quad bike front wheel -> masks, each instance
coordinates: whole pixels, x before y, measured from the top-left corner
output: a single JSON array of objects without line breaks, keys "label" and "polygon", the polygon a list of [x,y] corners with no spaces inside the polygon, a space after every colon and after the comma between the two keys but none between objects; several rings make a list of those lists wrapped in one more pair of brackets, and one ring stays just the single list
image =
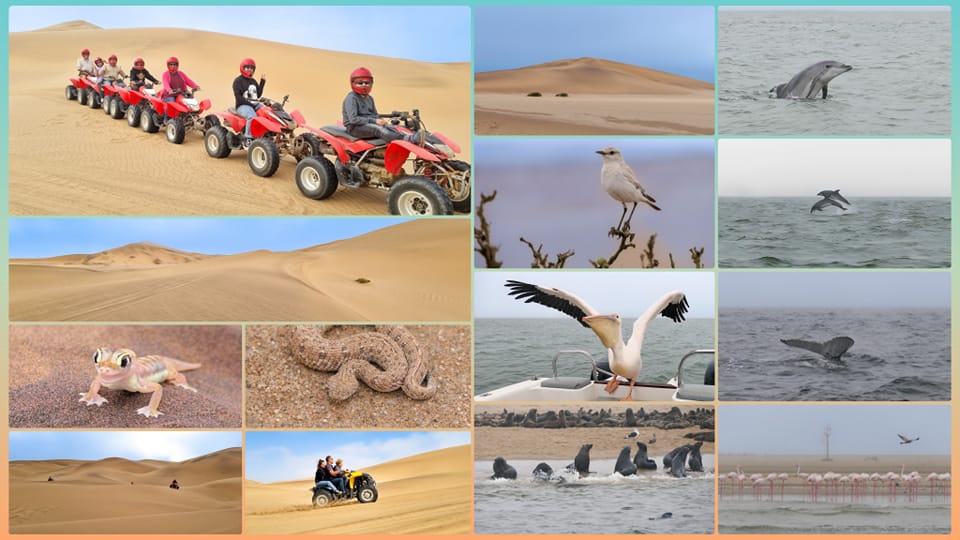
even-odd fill
[{"label": "quad bike front wheel", "polygon": [[106,116],[111,116],[110,109],[110,105],[114,99],[118,99],[117,96],[106,96],[102,101],[102,110]]},{"label": "quad bike front wheel", "polygon": [[77,100],[80,105],[87,105],[89,94],[86,89],[79,89],[77,92]]},{"label": "quad bike front wheel", "polygon": [[132,105],[127,108],[126,114],[126,119],[129,126],[134,128],[139,127],[142,109],[141,109],[140,105]]},{"label": "quad bike front wheel", "polygon": [[72,84],[65,87],[65,96],[67,100],[76,100],[78,95],[75,87]]},{"label": "quad bike front wheel", "polygon": [[259,138],[252,142],[248,150],[248,163],[251,169],[257,176],[264,177],[270,177],[276,172],[279,165],[280,156],[276,145],[271,139]]},{"label": "quad bike front wheel", "polygon": [[166,139],[173,144],[180,144],[184,141],[186,129],[182,119],[179,117],[169,119],[165,128]]},{"label": "quad bike front wheel", "polygon": [[295,173],[295,181],[302,194],[311,199],[320,200],[328,198],[334,194],[338,186],[338,181],[334,164],[320,155],[319,157],[306,157],[298,163]]},{"label": "quad bike front wheel", "polygon": [[378,491],[376,487],[370,486],[365,486],[358,491],[357,498],[360,503],[370,503],[378,501]]},{"label": "quad bike front wheel", "polygon": [[97,91],[92,89],[88,89],[88,96],[87,103],[91,109],[95,109],[100,108],[101,102],[101,97]]},{"label": "quad bike front wheel", "polygon": [[111,101],[110,110],[110,116],[114,119],[119,119],[123,118],[125,113],[123,106],[124,102],[118,97],[116,97]]},{"label": "quad bike front wheel", "polygon": [[410,216],[431,215],[451,215],[453,211],[452,203],[443,190],[431,180],[422,176],[406,176],[395,181],[389,190],[387,202],[389,212],[394,215]]},{"label": "quad bike front wheel", "polygon": [[231,152],[231,148],[228,142],[228,134],[223,126],[217,125],[206,130],[204,134],[204,146],[209,156],[218,159],[227,157]]}]

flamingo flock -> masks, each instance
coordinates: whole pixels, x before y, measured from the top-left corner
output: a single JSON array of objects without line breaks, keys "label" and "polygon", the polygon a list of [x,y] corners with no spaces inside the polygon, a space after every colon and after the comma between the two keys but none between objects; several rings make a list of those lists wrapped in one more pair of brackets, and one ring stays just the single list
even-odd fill
[{"label": "flamingo flock", "polygon": [[780,500],[784,500],[787,483],[793,478],[797,481],[789,483],[802,493],[805,499],[815,502],[860,501],[871,494],[874,499],[882,497],[895,501],[901,493],[909,502],[918,500],[923,489],[931,499],[950,496],[951,473],[929,473],[925,479],[916,471],[905,473],[902,466],[900,472],[875,473],[801,473],[799,464],[795,473],[746,474],[738,464],[736,470],[719,476],[719,496],[743,498],[745,485],[751,488],[753,498],[757,500],[767,499],[774,500],[778,490]]}]

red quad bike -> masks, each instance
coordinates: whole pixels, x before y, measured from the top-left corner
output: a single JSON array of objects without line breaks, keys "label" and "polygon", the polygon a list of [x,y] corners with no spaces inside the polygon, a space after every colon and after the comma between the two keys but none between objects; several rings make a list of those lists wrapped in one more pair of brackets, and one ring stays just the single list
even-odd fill
[{"label": "red quad bike", "polygon": [[[325,155],[305,159],[298,164],[295,178],[299,189],[307,197],[317,200],[326,199],[334,194],[339,184],[353,188],[369,185],[388,192],[387,205],[390,213],[396,215],[450,215],[455,210],[461,212],[471,212],[471,168],[469,163],[452,159],[461,149],[455,142],[438,133],[427,132],[420,118],[419,110],[415,109],[411,112],[395,112],[379,116],[392,119],[392,124],[402,133],[422,132],[424,141],[419,145],[402,139],[389,142],[379,139],[357,139],[340,126],[327,126],[313,131],[324,140],[320,151]],[[412,161],[412,174],[407,174],[403,166],[409,157]]]},{"label": "red quad bike", "polygon": [[226,125],[217,125],[207,128],[205,135],[205,145],[208,155],[215,158],[225,158],[235,149],[247,149],[248,164],[253,172],[260,177],[270,177],[277,171],[280,159],[284,155],[289,154],[299,161],[307,157],[320,155],[320,140],[311,133],[294,134],[294,130],[298,128],[314,129],[307,125],[304,117],[297,109],[288,113],[283,109],[290,95],[286,95],[280,103],[263,97],[259,101],[265,105],[256,110],[256,115],[251,121],[251,140],[243,137],[244,130],[247,120],[232,108],[217,114],[226,121]]},{"label": "red quad bike", "polygon": [[121,92],[129,93],[130,89],[123,85],[122,79],[120,79],[117,84],[103,84],[102,110],[105,114],[115,119],[119,119],[123,117],[123,111],[118,111],[118,106],[122,101],[120,96]]},{"label": "red quad bike", "polygon": [[[145,133],[156,133],[163,125],[167,140],[173,144],[182,144],[187,130],[195,130],[203,132],[209,127],[219,124],[219,119],[213,114],[202,117],[203,112],[209,109],[211,105],[209,98],[199,102],[192,93],[175,91],[167,95],[175,95],[175,101],[165,102],[157,95],[151,95],[147,92],[142,93],[146,100],[142,107],[140,118],[140,126]],[[168,118],[165,127],[163,121],[164,110]]]},{"label": "red quad bike", "polygon": [[100,107],[100,95],[95,80],[86,72],[79,72],[77,77],[73,77],[69,79],[71,84],[66,86],[65,91],[65,97],[69,100],[77,100],[80,105],[88,105],[94,109]]},{"label": "red quad bike", "polygon": [[156,98],[159,92],[150,85],[141,85],[138,89],[126,88],[120,88],[117,93],[118,100],[116,99],[107,106],[109,115],[114,118],[118,118],[125,117],[129,126],[135,128],[140,126],[140,121],[142,113],[144,107],[150,107],[147,101],[148,97]]}]

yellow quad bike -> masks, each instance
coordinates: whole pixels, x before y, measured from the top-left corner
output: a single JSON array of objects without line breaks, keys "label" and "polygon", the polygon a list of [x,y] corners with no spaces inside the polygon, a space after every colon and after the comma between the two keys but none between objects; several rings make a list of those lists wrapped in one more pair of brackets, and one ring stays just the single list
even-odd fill
[{"label": "yellow quad bike", "polygon": [[357,471],[352,471],[345,476],[345,490],[341,495],[337,495],[334,491],[325,487],[319,487],[315,486],[311,488],[312,494],[312,502],[314,506],[324,506],[334,501],[347,500],[355,497],[361,503],[371,503],[377,501],[379,495],[375,480],[369,474]]}]

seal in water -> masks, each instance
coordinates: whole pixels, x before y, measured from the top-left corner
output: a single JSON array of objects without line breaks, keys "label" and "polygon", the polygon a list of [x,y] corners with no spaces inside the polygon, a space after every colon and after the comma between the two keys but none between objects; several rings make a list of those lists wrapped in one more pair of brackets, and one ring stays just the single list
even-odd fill
[{"label": "seal in water", "polygon": [[703,441],[697,441],[691,448],[688,459],[688,469],[693,472],[703,472],[703,465],[700,450],[703,444]]},{"label": "seal in water", "polygon": [[686,470],[685,466],[687,457],[693,445],[685,445],[674,450],[677,452],[672,458],[670,469],[671,475],[678,478],[686,476]]},{"label": "seal in water", "polygon": [[502,478],[507,479],[517,479],[517,473],[515,468],[509,465],[504,458],[498,456],[494,461],[493,465],[494,473],[491,477],[491,479],[498,479]]},{"label": "seal in water", "polygon": [[638,470],[656,470],[657,466],[656,462],[650,459],[647,455],[647,446],[639,440],[637,443],[638,449],[636,454],[633,459],[634,464]]},{"label": "seal in water", "polygon": [[636,475],[637,471],[637,466],[631,461],[630,454],[630,445],[623,447],[618,456],[614,469],[618,473],[623,476],[627,476]]},{"label": "seal in water", "polygon": [[588,476],[589,472],[590,460],[589,452],[593,445],[591,444],[583,444],[580,449],[574,460],[574,467],[581,478]]},{"label": "seal in water", "polygon": [[847,350],[853,346],[854,342],[852,338],[844,336],[839,336],[822,343],[815,342],[797,339],[780,339],[781,342],[789,346],[800,348],[816,353],[829,360],[840,360],[842,356]]},{"label": "seal in water", "polygon": [[553,476],[554,471],[550,465],[544,462],[540,462],[535,468],[532,473],[535,478],[543,480],[550,480]]},{"label": "seal in water", "polygon": [[827,98],[829,82],[838,76],[851,70],[853,67],[834,60],[828,60],[816,63],[808,67],[796,75],[788,82],[776,86],[770,90],[772,97],[783,98],[815,99],[821,92],[823,98]]}]

